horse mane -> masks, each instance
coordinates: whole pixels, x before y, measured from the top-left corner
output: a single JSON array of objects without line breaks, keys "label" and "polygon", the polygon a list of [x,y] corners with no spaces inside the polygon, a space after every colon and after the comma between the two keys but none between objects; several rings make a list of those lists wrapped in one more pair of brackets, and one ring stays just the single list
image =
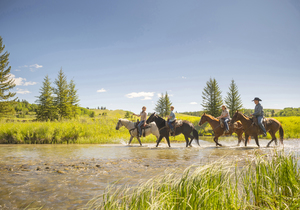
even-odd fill
[{"label": "horse mane", "polygon": [[159,120],[159,124],[158,122],[159,125],[167,123],[166,122],[166,120],[165,120],[161,117],[157,115],[156,116]]},{"label": "horse mane", "polygon": [[246,119],[250,119],[251,118],[247,116],[243,113],[241,112],[237,112],[243,115]]},{"label": "horse mane", "polygon": [[210,119],[219,121],[219,119],[218,119],[213,116],[209,114],[206,114],[205,112],[205,116],[208,116]]}]

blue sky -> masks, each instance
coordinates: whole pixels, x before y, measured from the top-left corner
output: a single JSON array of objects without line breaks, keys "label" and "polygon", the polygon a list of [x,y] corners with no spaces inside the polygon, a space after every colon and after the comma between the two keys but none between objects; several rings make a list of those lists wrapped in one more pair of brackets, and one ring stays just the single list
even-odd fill
[{"label": "blue sky", "polygon": [[78,1],[1,0],[0,5],[0,35],[10,55],[10,65],[17,84],[15,90],[19,99],[25,99],[32,103],[36,100],[44,78],[47,74],[54,81],[60,69],[64,71],[68,80],[74,79],[82,107],[92,107],[105,106],[109,109],[121,109],[139,112],[144,104],[152,112],[160,94],[167,91],[177,112],[202,110],[202,92],[209,78],[216,78],[224,99],[232,78],[236,82],[245,108],[254,108],[253,97],[260,97],[265,108],[281,109],[285,107],[300,107],[300,2],[296,0],[254,0],[248,1],[234,0],[160,1],[152,0]]}]

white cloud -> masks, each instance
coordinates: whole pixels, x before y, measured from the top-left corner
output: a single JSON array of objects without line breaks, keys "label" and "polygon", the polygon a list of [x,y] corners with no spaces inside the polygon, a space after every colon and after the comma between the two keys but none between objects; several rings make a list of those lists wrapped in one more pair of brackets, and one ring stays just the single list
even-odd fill
[{"label": "white cloud", "polygon": [[15,82],[16,86],[26,86],[38,84],[35,82],[25,82],[26,80],[26,78],[18,77],[17,79],[16,76],[14,74],[10,74],[10,78],[14,79],[14,84]]},{"label": "white cloud", "polygon": [[99,90],[96,91],[99,92],[105,92],[107,91],[103,88]]},{"label": "white cloud", "polygon": [[22,71],[18,69],[17,69],[14,71]]},{"label": "white cloud", "polygon": [[186,77],[182,76],[182,79],[186,79]]},{"label": "white cloud", "polygon": [[[26,82],[22,85],[25,86],[34,85],[38,83],[34,82]],[[26,80],[26,79],[25,78],[25,80]]]},{"label": "white cloud", "polygon": [[16,93],[21,94],[27,94],[32,93],[30,91],[22,89],[17,88],[17,89]]},{"label": "white cloud", "polygon": [[162,95],[163,94],[159,93],[158,92],[157,97],[161,97]]},{"label": "white cloud", "polygon": [[33,68],[38,68],[36,69],[41,68],[44,67],[42,65],[34,64],[29,66],[29,67]]},{"label": "white cloud", "polygon": [[132,98],[145,97],[141,100],[151,100],[154,95],[154,92],[137,92],[139,93],[135,92],[134,92],[124,95],[128,98]]},{"label": "white cloud", "polygon": [[195,105],[198,103],[196,102],[192,102],[189,104]]}]

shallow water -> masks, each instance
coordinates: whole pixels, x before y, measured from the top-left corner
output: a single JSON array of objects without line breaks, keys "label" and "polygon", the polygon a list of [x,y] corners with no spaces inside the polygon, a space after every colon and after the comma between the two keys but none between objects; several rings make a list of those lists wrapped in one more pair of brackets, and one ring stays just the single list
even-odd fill
[{"label": "shallow water", "polygon": [[145,144],[141,147],[135,144],[128,146],[123,144],[103,145],[0,145],[0,209],[22,209],[31,204],[30,208],[44,206],[44,209],[78,209],[84,207],[87,202],[97,195],[102,194],[107,186],[117,181],[119,185],[127,184],[130,185],[135,185],[154,176],[170,172],[175,172],[180,173],[186,168],[191,165],[199,165],[223,158],[226,160],[233,160],[243,166],[245,159],[253,157],[255,153],[263,154],[272,153],[275,149],[287,152],[293,151],[296,155],[300,154],[300,140],[288,140],[284,141],[284,147],[281,146],[275,147],[273,143],[269,149],[265,147],[269,140],[260,140],[261,148],[258,148],[253,140],[247,147],[236,147],[237,142],[235,138],[227,138],[220,141],[225,146],[216,148],[214,143],[200,140],[201,147],[195,145],[191,148],[186,148],[184,143],[171,143],[172,148],[168,148],[166,144],[162,142],[157,149],[154,143],[150,144]]}]

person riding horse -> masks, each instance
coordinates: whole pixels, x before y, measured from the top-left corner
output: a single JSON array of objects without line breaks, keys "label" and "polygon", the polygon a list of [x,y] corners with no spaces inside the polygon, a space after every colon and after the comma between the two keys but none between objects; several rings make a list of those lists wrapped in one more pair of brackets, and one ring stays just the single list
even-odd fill
[{"label": "person riding horse", "polygon": [[222,119],[224,120],[225,128],[225,133],[229,132],[228,121],[229,123],[230,119],[229,111],[225,105],[222,105],[222,112],[221,116],[217,117],[217,119]]},{"label": "person riding horse", "polygon": [[169,116],[167,116],[168,120],[168,124],[170,128],[172,133],[174,133],[174,128],[172,124],[175,120],[175,115],[173,111],[174,110],[174,106],[172,106],[170,107],[171,111],[171,112]]},{"label": "person riding horse", "polygon": [[254,100],[252,100],[256,105],[254,111],[254,113],[249,116],[255,116],[257,118],[259,127],[261,128],[263,132],[263,136],[266,136],[266,130],[263,124],[263,120],[264,116],[263,106],[258,102],[263,100],[259,99],[261,98],[255,97]]},{"label": "person riding horse", "polygon": [[141,127],[146,125],[147,115],[146,111],[146,107],[144,105],[142,108],[142,113],[141,111],[140,115],[137,115],[133,113],[133,115],[138,116],[136,117],[141,117],[140,121],[138,125],[139,137],[143,136],[142,135],[142,132]]}]

